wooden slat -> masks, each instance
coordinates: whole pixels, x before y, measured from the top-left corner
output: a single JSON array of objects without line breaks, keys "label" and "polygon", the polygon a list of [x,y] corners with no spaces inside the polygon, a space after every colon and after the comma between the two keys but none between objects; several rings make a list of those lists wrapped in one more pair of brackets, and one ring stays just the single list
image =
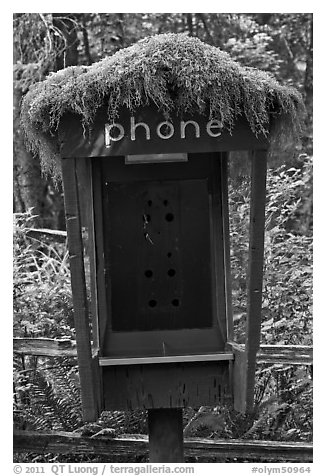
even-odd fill
[{"label": "wooden slat", "polygon": [[13,348],[14,352],[19,354],[40,356],[55,357],[65,357],[63,356],[77,357],[76,342],[72,340],[68,339],[60,339],[38,338],[14,338],[13,343]]},{"label": "wooden slat", "polygon": [[26,230],[26,234],[29,236],[34,237],[39,237],[43,235],[48,236],[49,236],[54,240],[59,242],[63,242],[66,241],[67,236],[67,232],[62,230],[42,229],[31,228]]},{"label": "wooden slat", "polygon": [[85,421],[94,421],[98,416],[98,412],[95,391],[95,387],[94,376],[92,367],[91,342],[86,289],[83,252],[83,243],[82,243],[78,188],[76,173],[76,166],[75,159],[62,159],[62,168],[65,208],[70,263],[71,283],[73,298],[74,316],[80,381],[83,411],[83,416]]},{"label": "wooden slat", "polygon": [[297,345],[293,346],[287,345],[261,345],[259,350],[257,354],[257,363],[277,363],[284,364],[301,365],[305,364],[308,365],[313,363],[313,350],[312,346]]},{"label": "wooden slat", "polygon": [[264,249],[265,211],[266,191],[267,155],[267,150],[252,151],[251,162],[251,197],[250,218],[249,241],[248,294],[246,333],[246,380],[244,392],[245,404],[248,411],[252,409],[254,398],[255,373],[256,365],[256,355],[260,346],[261,318],[262,293],[263,271]]},{"label": "wooden slat", "polygon": [[[124,435],[118,438],[99,438],[83,437],[73,433],[59,432],[48,432],[14,431],[14,452],[23,452],[85,455],[106,455],[132,458],[136,462],[138,455],[148,455],[148,437],[143,435]],[[215,440],[195,438],[185,438],[184,443],[185,458],[194,457],[198,458],[206,457],[226,459],[241,458],[246,460],[305,463],[312,462],[313,452],[312,443],[298,442],[257,441],[225,440]]]}]

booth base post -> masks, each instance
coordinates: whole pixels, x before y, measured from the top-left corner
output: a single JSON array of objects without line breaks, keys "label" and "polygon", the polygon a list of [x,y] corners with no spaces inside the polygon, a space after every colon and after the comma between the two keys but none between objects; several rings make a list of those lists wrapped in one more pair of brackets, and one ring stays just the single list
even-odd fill
[{"label": "booth base post", "polygon": [[182,413],[184,411],[180,408],[173,408],[171,409],[149,409],[148,412],[149,448],[149,461],[155,463],[175,463],[184,462],[183,435],[183,426]]}]

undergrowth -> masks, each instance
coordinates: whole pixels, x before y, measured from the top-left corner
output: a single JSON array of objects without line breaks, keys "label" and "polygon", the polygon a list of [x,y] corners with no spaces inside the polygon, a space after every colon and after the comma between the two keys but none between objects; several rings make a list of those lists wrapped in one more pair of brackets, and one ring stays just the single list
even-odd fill
[{"label": "undergrowth", "polygon": [[[264,272],[262,315],[262,344],[312,345],[312,290],[313,280],[312,257],[312,158],[302,155],[296,165],[289,167],[283,165],[275,169],[269,169],[267,177],[267,189]],[[250,195],[249,176],[244,176],[235,184],[230,183],[230,224],[231,246],[231,263],[235,328],[237,340],[244,343],[245,319],[247,308],[247,283]]]},{"label": "undergrowth", "polygon": [[13,270],[14,314],[14,332],[16,337],[74,337],[74,330],[68,254],[65,243],[53,243],[48,240],[35,238],[28,234],[34,218],[31,209],[27,212],[14,214]]}]

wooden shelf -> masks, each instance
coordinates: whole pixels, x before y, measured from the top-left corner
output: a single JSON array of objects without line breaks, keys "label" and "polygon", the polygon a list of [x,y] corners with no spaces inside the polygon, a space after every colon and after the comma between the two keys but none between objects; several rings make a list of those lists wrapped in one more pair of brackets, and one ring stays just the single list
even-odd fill
[{"label": "wooden shelf", "polygon": [[230,360],[234,359],[233,353],[227,352],[220,352],[222,353],[210,354],[186,355],[165,356],[145,357],[127,357],[123,358],[117,357],[99,357],[99,366],[106,366],[146,364],[166,363],[189,362],[221,361]]}]

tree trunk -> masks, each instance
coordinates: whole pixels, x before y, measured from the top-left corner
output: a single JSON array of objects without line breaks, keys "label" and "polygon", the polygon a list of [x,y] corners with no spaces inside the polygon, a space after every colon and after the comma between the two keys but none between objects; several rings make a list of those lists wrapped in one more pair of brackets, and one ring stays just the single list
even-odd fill
[{"label": "tree trunk", "polygon": [[308,154],[312,154],[313,132],[313,20],[312,16],[311,16],[307,30],[308,42],[306,54],[306,66],[304,82],[304,97],[307,114],[305,122],[306,127],[305,134],[303,140],[304,147]]},{"label": "tree trunk", "polygon": [[309,111],[308,112],[312,114],[312,110],[313,88],[313,22],[311,17],[309,23],[308,30],[307,35],[308,33],[308,42],[306,58],[306,67],[304,83],[305,98],[306,106]]},{"label": "tree trunk", "polygon": [[53,25],[61,32],[64,42],[65,46],[62,54],[57,56],[57,70],[78,64],[78,47],[77,26],[76,21],[73,15],[64,13],[53,13]]},{"label": "tree trunk", "polygon": [[87,26],[86,16],[85,14],[81,14],[82,28],[83,39],[84,47],[84,51],[87,65],[91,65],[93,62],[92,57],[90,52],[89,39],[88,35]]},{"label": "tree trunk", "polygon": [[117,25],[118,35],[120,39],[120,44],[121,48],[124,48],[125,46],[125,39],[126,41],[125,35],[125,31],[124,24],[125,20],[124,15],[123,13],[119,13],[118,15],[117,13]]},{"label": "tree trunk", "polygon": [[39,215],[34,221],[36,226],[41,226],[42,220],[40,215],[44,203],[44,195],[46,186],[41,174],[40,165],[38,159],[34,157],[26,150],[20,124],[20,120],[19,116],[20,110],[20,103],[22,96],[21,91],[15,87],[13,100],[14,106],[14,110],[13,114],[14,118],[13,149],[13,164],[14,168],[13,172],[14,188],[14,212],[22,213],[26,211],[30,208],[33,208],[33,215]]},{"label": "tree trunk", "polygon": [[187,26],[189,33],[190,36],[193,36],[193,20],[192,13],[187,13],[186,16],[187,22]]},{"label": "tree trunk", "polygon": [[[22,91],[19,87],[15,87],[13,100],[14,106],[13,163],[14,197],[13,198],[14,212],[22,213],[26,211],[30,208],[33,208],[33,214],[38,216],[34,221],[34,226],[60,229],[65,228],[63,206],[62,191],[54,189],[51,181],[42,176],[39,159],[28,152],[25,147],[23,136],[20,125],[20,105],[23,95]],[[66,14],[53,14],[53,24],[61,33],[60,48],[64,42],[64,49],[57,48],[61,52],[57,56],[57,69],[77,64],[78,59],[76,22],[73,17]],[[14,51],[14,61],[19,59],[17,52]]]}]

